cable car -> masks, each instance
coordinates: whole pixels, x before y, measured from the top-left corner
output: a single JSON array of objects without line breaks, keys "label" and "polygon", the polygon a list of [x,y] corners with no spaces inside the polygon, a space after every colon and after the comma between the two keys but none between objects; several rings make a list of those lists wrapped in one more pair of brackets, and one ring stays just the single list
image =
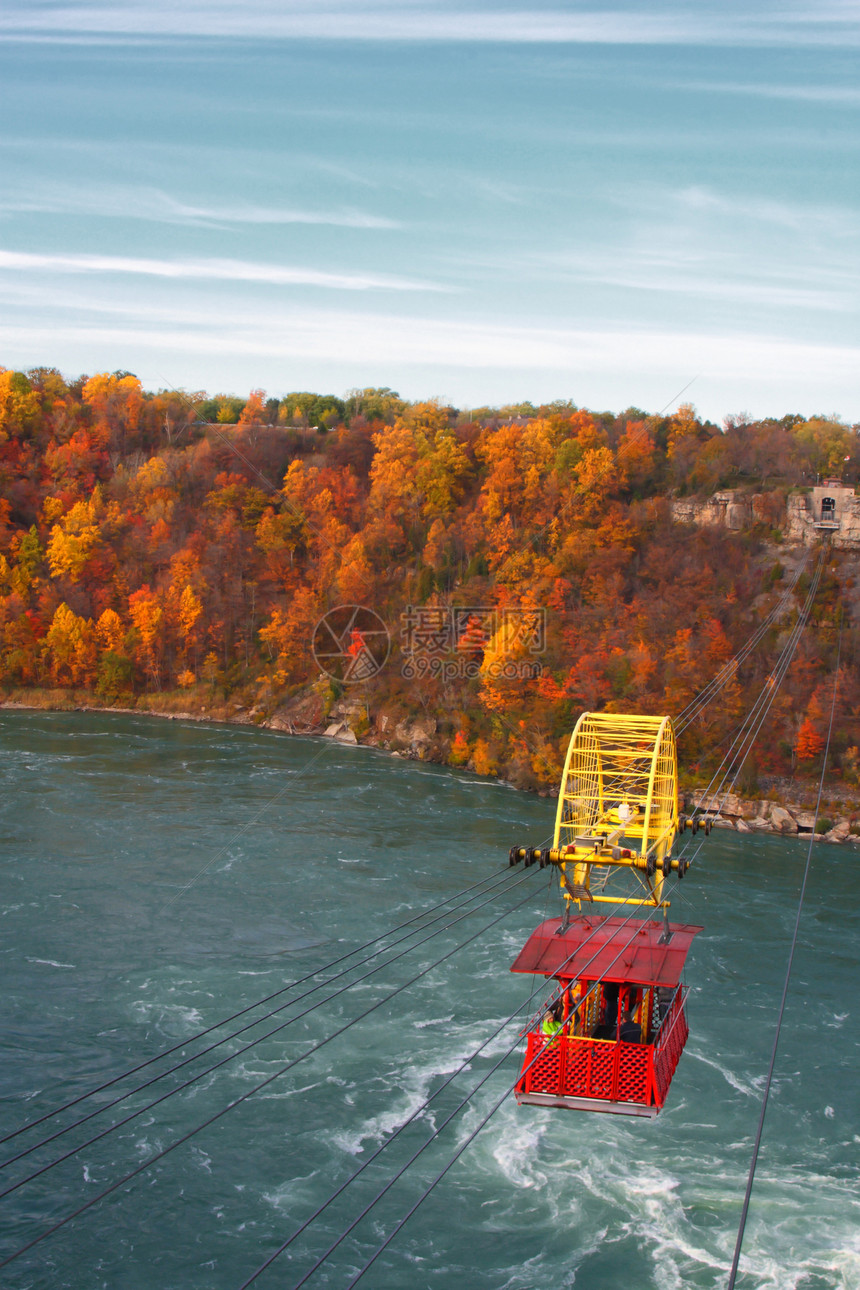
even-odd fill
[{"label": "cable car", "polygon": [[[678,811],[676,742],[671,717],[584,712],[573,731],[565,761],[552,848],[513,847],[509,862],[555,866],[565,904],[563,917],[546,920],[531,935],[510,970],[542,974],[556,983],[551,1012],[534,1018],[528,1028],[525,1061],[514,1092],[519,1103],[646,1117],[656,1117],[663,1105],[688,1036],[683,969],[692,941],[702,927],[670,922],[665,888],[671,874],[682,880],[690,864],[686,857],[673,855],[674,840],[687,824]],[[643,920],[636,913],[646,906],[662,912],[662,918]],[[615,905],[615,913],[597,914],[597,904]]]}]

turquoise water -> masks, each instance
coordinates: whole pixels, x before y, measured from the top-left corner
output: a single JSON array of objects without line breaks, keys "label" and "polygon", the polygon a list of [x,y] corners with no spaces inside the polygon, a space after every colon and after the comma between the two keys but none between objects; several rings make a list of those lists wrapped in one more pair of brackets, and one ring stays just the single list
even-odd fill
[{"label": "turquoise water", "polygon": [[[530,993],[532,981],[507,970],[531,928],[558,904],[542,871],[504,871],[510,844],[542,841],[551,830],[553,804],[468,775],[363,750],[247,729],[121,716],[0,711],[2,1054],[3,1134],[299,978],[484,877],[500,874],[502,886],[372,962],[373,967],[434,930],[440,934],[346,991],[359,970],[2,1172],[4,1189],[79,1143],[293,1015],[308,1014],[2,1200],[2,1257],[6,1257],[376,1003],[374,1011],[2,1270],[3,1287],[236,1289],[452,1074],[436,1101],[253,1283],[263,1288],[293,1286],[483,1077],[484,1086],[307,1283],[344,1288],[517,1075],[516,1024],[502,1031],[459,1075],[456,1070]],[[362,1286],[517,1288],[714,1287],[726,1285],[806,851],[798,842],[714,833],[681,888],[676,918],[705,924],[688,962],[691,1035],[663,1114],[652,1123],[519,1107],[509,1097],[368,1272]],[[860,1286],[857,1053],[858,861],[853,849],[818,846],[816,850],[738,1286],[806,1290]],[[3,1159],[83,1114],[81,1107],[3,1145]],[[389,1000],[387,995],[484,927],[483,935]],[[232,1024],[232,1031],[283,1002],[283,997]],[[166,1060],[139,1073],[137,1084],[168,1067]]]}]

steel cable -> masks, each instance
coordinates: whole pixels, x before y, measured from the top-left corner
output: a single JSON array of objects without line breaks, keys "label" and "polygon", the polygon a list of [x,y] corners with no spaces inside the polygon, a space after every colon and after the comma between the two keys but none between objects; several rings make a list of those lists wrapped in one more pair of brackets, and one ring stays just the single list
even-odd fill
[{"label": "steel cable", "polygon": [[[295,988],[304,981],[309,980],[336,965],[350,958],[354,957],[361,952],[384,939],[400,929],[400,928],[408,926],[413,923],[417,922],[426,917],[426,915],[436,909],[440,908],[444,905],[451,905],[453,901],[459,899],[459,897],[464,895],[471,890],[484,886],[490,882],[490,879],[484,879],[479,882],[472,885],[472,887],[464,889],[464,891],[446,899],[445,901],[441,902],[435,906],[430,907],[430,909],[424,911],[396,927],[366,943],[366,945],[357,948],[326,965],[309,974],[303,978],[291,983],[262,1000],[258,1001],[256,1004],[252,1004],[241,1010],[225,1020],[215,1024],[188,1040],[186,1040],[182,1043],[174,1046],[173,1048],[166,1050],[160,1054],[158,1054],[144,1063],[142,1063],[121,1075],[115,1077],[111,1080],[101,1085],[96,1089],[92,1090],[88,1093],[82,1095],[78,1098],[74,1099],[55,1111],[47,1113],[39,1119],[30,1123],[30,1124],[23,1126],[18,1130],[2,1139],[0,1141],[6,1141],[17,1136],[19,1134],[36,1126],[37,1124],[42,1123],[47,1119],[54,1115],[58,1114],[62,1111],[68,1109],[96,1093],[102,1091],[106,1088],[118,1082],[122,1079],[125,1078],[150,1065],[156,1061],[163,1058],[180,1049],[185,1049],[190,1044],[219,1028],[223,1025],[228,1023],[232,1020],[237,1019],[242,1016],[247,1014],[247,1012],[251,1011],[256,1007],[258,1007],[267,1002]],[[15,1160],[19,1159],[24,1155],[28,1154],[32,1151],[35,1151],[40,1146],[44,1145],[48,1142],[53,1140],[56,1137],[60,1136],[65,1132],[79,1124],[83,1123],[88,1119],[92,1118],[92,1115],[97,1114],[102,1110],[110,1109],[110,1107],[117,1104],[117,1102],[124,1100],[125,1097],[131,1096],[135,1093],[141,1091],[141,1089],[147,1087],[149,1084],[157,1082],[157,1080],[175,1072],[177,1070],[186,1065],[190,1062],[195,1060],[223,1044],[237,1037],[237,1035],[241,1034],[259,1024],[275,1014],[276,1012],[281,1011],[285,1008],[291,1006],[295,1003],[300,1001],[301,998],[307,997],[307,994],[315,993],[318,990],[332,983],[332,981],[324,981],[313,988],[313,990],[307,992],[298,999],[291,1000],[280,1008],[274,1010],[265,1017],[259,1018],[254,1022],[248,1024],[248,1026],[244,1027],[239,1031],[234,1033],[233,1035],[227,1036],[222,1040],[206,1049],[194,1055],[170,1070],[164,1072],[154,1079],[142,1085],[119,1098],[105,1107],[99,1108],[99,1112],[94,1112],[90,1115],[72,1125],[67,1126],[67,1128],[52,1136],[41,1143],[29,1149],[29,1152],[24,1152],[20,1155],[12,1158],[12,1160],[6,1162],[6,1164],[10,1164]],[[363,964],[355,964],[350,968],[346,969],[339,975],[341,976],[345,975],[354,970]],[[395,962],[397,958],[404,956],[402,954],[395,956],[395,959],[391,959],[384,964],[378,965],[378,967],[372,970],[376,971],[387,965],[387,962]],[[260,1039],[254,1041],[254,1044],[260,1042],[264,1039],[269,1038],[271,1034],[277,1033],[277,1031],[285,1027],[278,1027],[277,1030],[271,1032]],[[180,1091],[194,1081],[192,1080],[176,1089],[171,1091],[171,1094],[165,1095],[168,1096],[172,1095],[172,1092],[178,1092]],[[381,954],[394,947],[395,946],[386,946],[376,952],[377,954]],[[128,1121],[120,1121],[119,1124],[113,1126],[105,1132],[111,1132],[115,1128],[122,1127],[120,1126]],[[234,1054],[229,1058],[224,1060],[230,1060],[234,1057],[241,1055],[241,1053],[247,1051],[247,1048],[240,1050],[240,1053]],[[438,917],[444,918],[453,911],[450,909]],[[217,1068],[217,1066],[212,1066],[207,1071],[202,1073],[204,1075]],[[82,1147],[76,1148],[75,1151],[81,1150],[86,1146],[91,1144],[86,1142]],[[161,1101],[165,1100],[164,1098],[160,1098],[157,1102],[152,1103],[151,1105],[156,1105]],[[507,878],[508,870],[503,871],[503,876]],[[765,710],[765,714],[770,705],[772,697]],[[468,944],[470,939],[471,940],[475,938],[470,938],[463,944]],[[296,1017],[289,1020],[297,1020],[300,1018]],[[515,886],[519,884],[508,884],[506,885]],[[69,1156],[65,1156],[60,1159],[67,1159]],[[415,932],[413,932],[408,934],[411,936],[415,934]],[[376,953],[368,957],[376,957]],[[44,1168],[49,1168],[54,1166],[50,1165]],[[406,937],[402,938],[402,940],[409,939]],[[419,941],[419,945],[423,943],[423,941]],[[359,1020],[362,1018],[356,1018],[355,1021]],[[196,1076],[195,1079],[202,1077],[200,1076]],[[224,1062],[216,1064],[219,1066]],[[90,1141],[95,1141],[99,1139],[93,1139]],[[39,1173],[44,1172],[44,1170],[40,1170]],[[333,980],[339,979],[336,976]],[[350,988],[347,985],[344,989]],[[149,1109],[148,1106],[147,1108],[143,1108],[143,1110]],[[60,1163],[58,1160],[53,1163]],[[395,942],[395,944],[399,944],[401,942]],[[363,981],[363,977],[358,979]],[[254,1045],[248,1045],[248,1047],[252,1047]],[[105,1136],[103,1133],[99,1137]],[[16,1184],[16,1186],[22,1185],[24,1184]],[[415,929],[419,931],[424,929]],[[418,946],[414,946],[410,948],[415,948]],[[301,1060],[299,1057],[296,1061]],[[36,1173],[33,1177],[38,1176]],[[751,644],[749,648],[753,648]],[[303,1016],[307,1014],[299,1014]],[[226,1113],[222,1112],[218,1115]],[[72,1152],[68,1154],[76,1154]],[[14,1190],[14,1188],[10,1188],[10,1190]],[[250,1097],[250,1094],[245,1095]],[[430,939],[429,937],[423,939]],[[23,1181],[30,1181],[28,1179]],[[4,1195],[8,1193],[1,1193]],[[454,922],[460,921],[459,919]],[[709,696],[713,698],[713,695]],[[761,723],[759,723],[759,729]],[[475,900],[475,897],[471,898]],[[438,921],[437,919],[432,921]],[[404,951],[405,953],[410,951]],[[289,1022],[285,1024],[291,1024]],[[273,1077],[277,1079],[277,1076]],[[135,1114],[141,1114],[139,1112]],[[134,1118],[133,1116],[128,1118]],[[146,1168],[146,1165],[142,1166]],[[6,1166],[0,1166],[1,1168]],[[63,1221],[69,1221],[68,1219]],[[439,933],[434,933],[435,935]],[[363,1016],[367,1014],[362,1014]],[[153,1158],[157,1159],[158,1157]],[[398,991],[394,993],[400,992]],[[805,626],[805,619],[804,624]]]},{"label": "steel cable", "polygon": [[[806,601],[795,625],[769,677],[753,705],[736,730],[729,747],[700,798],[700,802],[706,800],[711,793],[718,799],[716,810],[719,811],[737,780],[746,759],[760,731],[793,658],[794,653],[805,628],[817,591],[823,569],[824,555],[822,551]],[[736,763],[733,776],[720,800],[720,795],[730,774],[732,762]]]},{"label": "steel cable", "polygon": [[[499,1033],[509,1025],[517,1015],[528,1007],[534,998],[545,987],[538,987],[533,990],[526,1000],[517,1007],[489,1038],[485,1039],[479,1047],[465,1061],[432,1095],[421,1104],[406,1121],[402,1123],[378,1149],[340,1186],[326,1200],[282,1245],[259,1266],[249,1279],[242,1284],[239,1290],[244,1290],[293,1243],[325,1210],[389,1145],[405,1128],[422,1114],[430,1104],[452,1081]],[[559,966],[560,971],[597,935],[599,928],[595,927],[589,935],[579,942],[574,950]],[[641,929],[637,928],[611,961],[609,967],[613,966],[637,936]],[[596,981],[580,999],[578,1007],[585,1003],[601,983]],[[637,917],[639,910],[638,906],[632,910],[622,922],[619,929]],[[545,1003],[543,1010],[563,994],[563,990],[554,992]],[[502,1060],[508,1058],[520,1041],[520,1033],[506,1052]],[[336,1244],[323,1257],[320,1262],[324,1261],[332,1251],[356,1224],[354,1224],[341,1236]],[[585,973],[599,955],[595,954],[581,967]],[[539,1055],[538,1053],[533,1060],[520,1074],[519,1079],[534,1063]],[[481,1085],[479,1083],[469,1096],[473,1096]],[[631,898],[618,903],[628,904]],[[461,1103],[459,1110],[466,1103]],[[316,1270],[317,1264],[311,1271]],[[432,1138],[425,1145],[429,1145]],[[360,1221],[363,1214],[356,1221]]]},{"label": "steel cable", "polygon": [[[388,937],[417,922],[447,905],[451,904],[478,888],[494,884],[497,878],[504,878],[511,874],[508,866],[486,877],[450,897],[422,911],[411,918],[335,959],[317,968],[267,996],[260,999],[175,1045],[158,1053],[71,1100],[47,1112],[10,1133],[0,1138],[0,1144],[8,1142],[54,1117],[61,1114],[84,1101],[102,1092],[152,1065],[156,1062],[185,1049],[206,1036],[272,1001],[287,992],[296,988],[324,972],[329,971],[347,960],[369,949]],[[363,962],[369,961],[375,955],[369,955]],[[382,953],[392,946],[381,949],[377,953]],[[0,1168],[11,1162],[11,1160],[4,1163]],[[446,917],[445,912],[439,917]]]},{"label": "steel cable", "polygon": [[[769,1066],[763,1093],[761,1110],[750,1165],[728,1285],[728,1290],[733,1290],[737,1274],[754,1180],[758,1161],[764,1125],[788,994],[810,868],[816,830],[813,825],[799,896],[795,924],[789,953]],[[830,715],[815,809],[815,823],[818,818],[833,727],[837,695],[842,626],[840,622]]]},{"label": "steel cable", "polygon": [[[443,1130],[470,1101],[513,1052],[520,1042],[518,1036],[508,1049],[447,1117],[440,1124],[431,1135],[393,1176],[337,1239],[291,1289],[298,1290],[375,1206],[415,1161],[440,1135]],[[513,1084],[509,1085],[492,1109],[406,1215],[395,1227],[390,1235],[350,1284],[354,1285],[393,1239],[395,1235],[461,1155],[480,1130],[500,1107],[523,1076],[541,1057],[540,1050],[520,1072]],[[638,934],[638,928],[607,966],[611,968],[625,952]],[[244,1290],[267,1265],[263,1265],[240,1289]],[[600,984],[595,982],[584,998],[588,997]],[[597,957],[596,953],[584,967],[584,972]],[[637,912],[633,910],[625,921],[635,918]],[[580,950],[581,944],[574,953],[567,962]]]},{"label": "steel cable", "polygon": [[[6,1258],[0,1262],[0,1268],[6,1266],[127,1183],[257,1093],[293,1068],[428,974],[498,923],[528,903],[536,893],[531,892],[509,909],[504,911],[472,935],[383,997],[357,1016],[315,1044],[262,1081],[160,1151],[152,1155],[128,1173],[72,1212],[51,1226]],[[462,915],[456,922],[469,915]],[[112,1128],[120,1127],[121,1122]]]},{"label": "steel cable", "polygon": [[765,634],[770,626],[785,610],[808,562],[810,553],[808,551],[791,583],[775,606],[737,653],[725,663],[712,680],[703,689],[677,716],[674,721],[676,733],[680,734],[725,686],[735,674],[739,665],[752,651]]},{"label": "steel cable", "polygon": [[[808,619],[820,579],[824,556],[822,552],[806,603],[797,624],[781,654],[777,664],[771,675],[774,681],[769,691],[765,689],[750,714],[752,720],[748,719],[742,724],[728,756],[730,764],[735,748],[738,753],[748,741],[748,746],[741,761],[741,766],[752,744],[759,732],[781,682],[786,673],[801,635]],[[495,1104],[437,1176],[425,1190],[413,1206],[396,1225],[385,1241],[381,1244],[355,1277],[349,1284],[348,1290],[351,1290],[394,1238],[402,1227],[456,1162],[481,1130],[500,1107],[515,1085],[512,1085]],[[505,1058],[504,1056],[450,1116],[442,1123],[437,1131],[386,1185],[376,1198],[362,1212],[330,1248],[296,1284],[293,1290],[298,1290],[366,1215],[406,1170],[412,1162],[429,1144],[490,1077]],[[753,1167],[751,1167],[749,1189],[751,1189]],[[720,785],[721,789],[725,781],[725,776]],[[701,850],[702,842],[698,848],[696,854]],[[521,1072],[516,1083],[523,1077]],[[532,1061],[537,1061],[538,1053]],[[774,1048],[774,1060],[776,1049],[776,1042]],[[513,1050],[514,1044],[506,1056]],[[763,1122],[764,1108],[761,1116]],[[828,731],[828,747],[830,735]],[[735,777],[739,774],[739,766]]]},{"label": "steel cable", "polygon": [[[464,919],[477,913],[480,909],[473,909],[422,939],[399,954],[372,968],[362,976],[322,1000],[318,1000],[308,1008],[285,1021],[202,1071],[198,1072],[189,1079],[125,1117],[115,1122],[97,1134],[0,1192],[0,1200],[108,1135],[176,1094],[185,1090],[214,1071],[244,1055],[259,1044],[279,1033],[317,1009],[343,994],[346,989],[365,980]],[[33,1147],[6,1162],[10,1164],[61,1136],[71,1129],[83,1124],[108,1107],[102,1107],[82,1118]],[[304,994],[275,1010],[243,1029],[247,1030],[298,1002],[335,981],[336,977],[308,991]],[[170,1074],[218,1047],[225,1039],[179,1064],[164,1074]],[[157,1082],[162,1077],[156,1077],[108,1105],[113,1106],[132,1094]],[[504,889],[517,886],[529,879],[526,875]],[[504,892],[499,892],[489,899],[496,899]]]}]

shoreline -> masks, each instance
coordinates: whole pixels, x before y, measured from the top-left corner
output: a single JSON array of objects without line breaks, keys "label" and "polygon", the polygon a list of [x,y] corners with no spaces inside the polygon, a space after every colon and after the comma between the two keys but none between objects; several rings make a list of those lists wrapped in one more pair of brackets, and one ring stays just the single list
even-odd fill
[{"label": "shoreline", "polygon": [[[154,717],[164,720],[252,726],[292,737],[327,738],[344,745],[373,747],[399,758],[450,765],[441,759],[433,757],[431,745],[436,722],[425,718],[396,725],[386,740],[387,726],[369,735],[357,736],[337,708],[321,722],[306,722],[301,730],[282,707],[267,717],[236,702],[205,711],[175,710],[145,706],[126,706],[79,702],[70,697],[65,703],[58,695],[55,702],[27,702],[18,698],[0,699],[0,710],[88,712]],[[860,800],[850,805],[844,801],[819,812],[819,820],[831,824],[828,830],[813,832],[814,810],[802,801],[784,801],[782,793],[777,797],[746,798],[731,792],[722,796],[680,786],[679,793],[682,809],[688,815],[697,809],[709,816],[712,826],[742,833],[767,833],[788,838],[805,838],[837,844],[854,843],[860,845]],[[557,797],[558,789],[525,789],[497,776],[483,776],[523,791],[534,791],[544,797]],[[38,691],[46,699],[53,692]],[[811,796],[816,786],[810,783]]]}]

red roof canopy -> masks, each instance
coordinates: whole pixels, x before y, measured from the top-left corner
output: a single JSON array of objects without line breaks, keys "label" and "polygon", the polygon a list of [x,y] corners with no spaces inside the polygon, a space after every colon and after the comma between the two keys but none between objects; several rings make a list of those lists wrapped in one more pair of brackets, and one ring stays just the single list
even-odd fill
[{"label": "red roof canopy", "polygon": [[572,919],[564,934],[560,934],[561,918],[548,919],[534,931],[510,969],[516,972],[536,972],[566,980],[579,978],[667,986],[677,986],[693,938],[703,927],[670,923],[671,938],[668,943],[660,944],[667,927],[660,921],[640,922],[630,917],[585,915]]}]

